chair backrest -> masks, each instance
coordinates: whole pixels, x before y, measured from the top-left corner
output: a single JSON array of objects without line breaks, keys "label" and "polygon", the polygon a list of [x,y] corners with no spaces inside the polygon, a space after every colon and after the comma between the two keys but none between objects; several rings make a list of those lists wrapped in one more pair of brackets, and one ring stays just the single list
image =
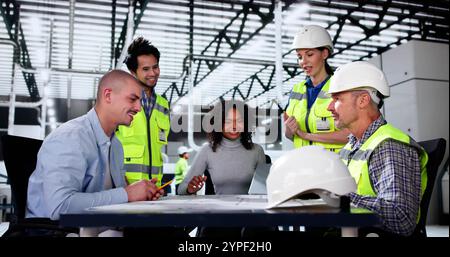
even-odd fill
[{"label": "chair backrest", "polygon": [[11,188],[12,202],[14,209],[13,215],[14,215],[17,223],[25,218],[25,214],[27,197],[28,180],[32,173],[35,169],[37,160],[37,154],[42,144],[42,140],[28,138],[8,135],[2,135],[2,142],[4,161],[9,181]]},{"label": "chair backrest", "polygon": [[413,234],[413,235],[418,236],[426,237],[426,230],[425,228],[428,209],[435,182],[436,177],[439,170],[439,167],[443,159],[446,149],[446,140],[441,138],[431,140],[418,142],[424,149],[428,155],[427,171],[428,179],[426,189],[423,196],[421,201],[420,208],[421,214],[420,219]]},{"label": "chair backrest", "polygon": [[204,175],[207,176],[207,180],[205,182],[205,195],[215,195],[215,192],[214,185],[211,178],[210,174],[208,170],[205,170]]},{"label": "chair backrest", "polygon": [[265,154],[265,160],[267,164],[271,164],[272,162],[271,157],[269,155]]}]

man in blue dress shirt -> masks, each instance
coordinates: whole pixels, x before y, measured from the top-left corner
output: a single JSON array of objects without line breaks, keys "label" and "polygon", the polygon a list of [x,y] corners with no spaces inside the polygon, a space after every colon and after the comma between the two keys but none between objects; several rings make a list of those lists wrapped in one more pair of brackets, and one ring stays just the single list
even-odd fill
[{"label": "man in blue dress shirt", "polygon": [[72,120],[62,125],[50,134],[44,141],[38,155],[36,168],[29,180],[27,208],[26,217],[40,217],[58,220],[61,214],[80,212],[90,207],[144,200],[156,200],[163,194],[163,190],[158,190],[153,180],[144,180],[128,185],[125,181],[125,173],[122,169],[123,163],[123,152],[121,144],[114,135],[117,126],[130,124],[135,114],[140,111],[141,107],[140,99],[141,89],[139,82],[131,75],[121,70],[113,70],[104,75],[99,82],[96,105],[87,114]]}]

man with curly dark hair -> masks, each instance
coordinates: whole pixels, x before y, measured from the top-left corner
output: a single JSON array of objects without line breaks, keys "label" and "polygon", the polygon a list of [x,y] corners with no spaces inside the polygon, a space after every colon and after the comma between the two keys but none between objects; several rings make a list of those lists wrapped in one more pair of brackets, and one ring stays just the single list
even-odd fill
[{"label": "man with curly dark hair", "polygon": [[141,180],[157,179],[156,185],[160,186],[163,173],[163,163],[161,151],[166,144],[170,128],[169,105],[167,100],[155,92],[155,87],[159,78],[160,72],[159,62],[160,56],[159,50],[148,41],[142,37],[138,37],[132,42],[128,48],[128,55],[124,61],[129,71],[141,82],[142,90],[142,96],[141,100],[142,106],[141,110],[136,114],[132,123],[129,127],[124,126],[120,126],[116,134],[123,146],[124,150],[124,165],[126,172],[126,176],[128,183],[132,183]]}]

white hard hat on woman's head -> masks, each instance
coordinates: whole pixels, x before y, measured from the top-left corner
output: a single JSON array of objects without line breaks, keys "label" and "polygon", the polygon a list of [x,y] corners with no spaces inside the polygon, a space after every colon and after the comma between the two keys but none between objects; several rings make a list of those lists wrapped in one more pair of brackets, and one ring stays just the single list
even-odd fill
[{"label": "white hard hat on woman's head", "polygon": [[339,67],[331,78],[328,93],[329,94],[347,91],[352,90],[366,90],[369,88],[375,89],[377,91],[386,98],[390,95],[390,89],[384,74],[379,68],[372,64],[368,62],[364,61],[357,61],[348,63]]},{"label": "white hard hat on woman's head", "polygon": [[268,208],[272,208],[277,206],[288,200],[300,195],[308,193],[313,193],[317,194],[328,204],[337,207],[339,206],[339,198],[334,198],[346,194],[356,191],[356,184],[348,169],[336,153],[325,150],[323,146],[307,146],[289,151],[275,161],[271,167],[269,175],[266,182],[267,186],[268,200]]},{"label": "white hard hat on woman's head", "polygon": [[316,25],[307,25],[309,26],[302,27],[299,31],[294,38],[293,45],[292,43],[291,49],[306,49],[323,47],[327,47],[330,51],[330,56],[333,52],[333,45],[332,40],[329,34],[323,27]]},{"label": "white hard hat on woman's head", "polygon": [[180,146],[178,149],[178,154],[180,155],[186,153],[188,153],[192,151],[192,149],[188,148],[185,146]]}]

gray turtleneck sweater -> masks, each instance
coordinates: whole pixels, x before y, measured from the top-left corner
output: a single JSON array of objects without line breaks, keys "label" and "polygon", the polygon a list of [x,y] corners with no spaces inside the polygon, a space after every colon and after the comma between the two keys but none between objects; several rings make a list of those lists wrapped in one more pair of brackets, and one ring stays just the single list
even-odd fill
[{"label": "gray turtleneck sweater", "polygon": [[191,166],[184,179],[179,186],[177,194],[187,194],[187,185],[194,176],[202,175],[206,169],[209,171],[214,187],[216,194],[220,195],[227,194],[247,194],[254,173],[258,163],[265,163],[265,156],[263,148],[255,143],[252,149],[248,150],[240,143],[239,139],[234,141],[224,138],[217,148],[215,153],[213,152],[210,144],[204,145],[196,155]]}]

